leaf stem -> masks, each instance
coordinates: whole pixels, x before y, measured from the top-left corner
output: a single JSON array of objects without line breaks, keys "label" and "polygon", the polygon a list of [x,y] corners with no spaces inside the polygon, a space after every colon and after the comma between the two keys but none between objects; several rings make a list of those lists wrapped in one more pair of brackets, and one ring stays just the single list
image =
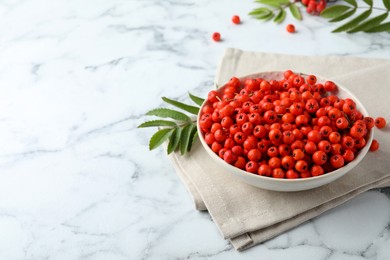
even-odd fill
[{"label": "leaf stem", "polygon": [[389,12],[390,11],[384,8],[377,7],[371,6],[373,7],[367,6],[359,6],[355,8],[360,9],[373,9],[383,11]]}]

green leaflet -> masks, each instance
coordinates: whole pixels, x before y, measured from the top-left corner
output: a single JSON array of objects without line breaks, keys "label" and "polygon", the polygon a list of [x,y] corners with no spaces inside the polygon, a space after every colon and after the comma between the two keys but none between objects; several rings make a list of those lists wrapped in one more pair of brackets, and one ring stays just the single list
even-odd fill
[{"label": "green leaflet", "polygon": [[289,9],[295,19],[300,20],[302,20],[302,17],[299,9],[296,5],[292,3],[289,7]]},{"label": "green leaflet", "polygon": [[279,13],[277,15],[274,20],[274,22],[278,23],[282,23],[284,20],[286,16],[286,13],[284,9],[280,9]]},{"label": "green leaflet", "polygon": [[371,8],[373,5],[373,1],[371,0],[362,0],[369,5]]},{"label": "green leaflet", "polygon": [[178,127],[176,127],[173,132],[169,139],[169,143],[167,149],[167,153],[169,154],[173,153],[172,152],[177,150],[179,144],[182,131],[182,128]]},{"label": "green leaflet", "polygon": [[383,3],[386,8],[386,9],[390,11],[390,0],[382,0]]},{"label": "green leaflet", "polygon": [[356,27],[348,31],[347,32],[347,33],[351,33],[368,30],[374,27],[379,24],[387,18],[388,14],[387,12],[383,14],[370,19],[362,23]]},{"label": "green leaflet", "polygon": [[180,151],[183,156],[188,150],[189,145],[190,141],[191,133],[195,127],[196,130],[196,128],[194,124],[190,124],[186,126],[185,126],[182,132],[180,140]]},{"label": "green leaflet", "polygon": [[[250,12],[249,15],[254,16],[264,15],[269,13],[272,12],[271,10],[265,7],[260,7],[262,8],[257,8]],[[218,89],[218,86],[217,87]]]},{"label": "green leaflet", "polygon": [[345,19],[351,16],[355,13],[357,9],[355,8],[350,11],[344,13],[330,20],[329,22],[337,22]]},{"label": "green leaflet", "polygon": [[349,6],[341,5],[335,5],[330,7],[329,7],[325,9],[321,12],[321,16],[325,18],[334,18],[341,15],[342,14],[349,10],[350,8]]},{"label": "green leaflet", "polygon": [[194,95],[193,96],[190,92],[189,95],[189,96],[191,100],[195,103],[200,106],[203,104],[205,99],[203,99]]},{"label": "green leaflet", "polygon": [[170,137],[174,130],[175,129],[165,128],[167,129],[162,129],[156,132],[151,138],[149,144],[149,149],[152,150],[158,147],[159,146]]},{"label": "green leaflet", "polygon": [[268,5],[274,7],[279,7],[280,5],[280,3],[276,1],[272,0],[257,0],[254,2],[260,3],[266,5]]},{"label": "green leaflet", "polygon": [[357,7],[357,3],[356,0],[343,0],[346,2],[350,4],[356,8]]},{"label": "green leaflet", "polygon": [[379,32],[390,32],[390,22],[385,22],[387,23],[380,24],[365,31],[366,32],[370,33]]},{"label": "green leaflet", "polygon": [[333,32],[340,32],[348,30],[356,26],[362,21],[369,17],[372,11],[372,9],[368,9],[370,10],[367,10],[358,16],[341,26],[332,31]]},{"label": "green leaflet", "polygon": [[190,113],[197,115],[199,111],[199,108],[197,107],[188,105],[181,102],[176,101],[165,97],[162,97],[163,101],[165,101],[167,103],[177,107]]},{"label": "green leaflet", "polygon": [[176,123],[172,121],[164,120],[151,120],[153,121],[149,121],[145,122],[138,126],[138,128],[152,127],[165,126],[176,126]]},{"label": "green leaflet", "polygon": [[166,108],[156,108],[158,109],[154,109],[146,113],[146,115],[156,116],[164,118],[170,118],[181,121],[188,121],[192,120],[185,114],[181,112]]},{"label": "green leaflet", "polygon": [[197,134],[197,129],[198,128],[194,127],[191,132],[190,135],[189,142],[188,146],[187,151],[190,151],[194,142],[195,142]]}]

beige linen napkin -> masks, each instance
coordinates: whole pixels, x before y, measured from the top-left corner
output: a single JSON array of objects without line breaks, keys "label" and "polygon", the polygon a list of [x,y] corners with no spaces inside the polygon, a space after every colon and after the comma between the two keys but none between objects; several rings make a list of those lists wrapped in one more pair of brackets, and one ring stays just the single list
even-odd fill
[{"label": "beige linen napkin", "polygon": [[[289,193],[269,191],[256,188],[242,182],[226,172],[212,160],[199,142],[195,143],[191,152],[186,157],[175,154],[170,156],[176,170],[192,196],[197,210],[207,210],[220,230],[224,238],[229,240],[237,250],[243,250],[278,235],[343,203],[363,192],[376,187],[390,186],[390,131],[388,125],[385,130],[375,130],[375,138],[379,140],[381,145],[380,150],[374,153],[368,153],[361,163],[345,176],[325,186],[307,191]],[[233,76],[243,76],[259,72],[291,69],[295,71],[316,74],[334,80],[350,89],[362,102],[372,116],[383,116],[390,120],[390,60],[372,59],[349,57],[311,57],[248,52],[235,49],[227,49],[217,72],[216,83],[222,85]]]}]

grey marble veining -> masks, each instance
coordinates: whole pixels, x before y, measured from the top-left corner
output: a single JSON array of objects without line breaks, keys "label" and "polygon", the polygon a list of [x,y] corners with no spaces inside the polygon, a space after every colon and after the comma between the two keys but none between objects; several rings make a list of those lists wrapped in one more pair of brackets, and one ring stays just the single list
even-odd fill
[{"label": "grey marble veining", "polygon": [[[213,85],[214,74],[218,61],[227,46],[249,50],[295,54],[318,55],[350,55],[390,58],[390,34],[330,34],[331,26],[321,18],[304,15],[304,22],[296,24],[298,33],[291,35],[285,32],[284,26],[290,18],[281,26],[252,20],[246,15],[257,4],[240,1],[118,0],[108,1],[23,0],[0,2],[0,145],[0,259],[250,259],[310,259],[327,260],[390,259],[390,189],[385,189],[368,192],[338,208],[276,238],[242,253],[236,252],[228,242],[223,240],[208,214],[196,211],[187,193],[162,150],[148,151],[147,144],[153,130],[135,128],[144,120],[143,113],[162,104],[161,95],[186,101],[188,91],[200,96],[205,95]],[[233,14],[239,14],[244,22],[239,27],[229,22]],[[223,41],[215,44],[210,38],[213,31],[221,32]]]}]

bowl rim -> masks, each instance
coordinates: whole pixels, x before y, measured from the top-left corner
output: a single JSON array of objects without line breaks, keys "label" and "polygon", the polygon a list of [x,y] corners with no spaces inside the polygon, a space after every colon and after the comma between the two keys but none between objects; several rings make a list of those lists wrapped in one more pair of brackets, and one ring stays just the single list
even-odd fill
[{"label": "bowl rim", "polygon": [[[317,176],[305,178],[288,179],[286,178],[276,178],[264,176],[257,174],[251,173],[236,167],[232,165],[227,163],[215,153],[211,149],[205,141],[202,132],[200,128],[200,115],[205,104],[208,102],[206,97],[199,110],[197,117],[197,129],[200,140],[205,149],[208,149],[208,154],[221,163],[232,170],[236,171],[238,173],[243,175],[242,177],[250,176],[253,178],[257,178],[260,180],[268,181],[272,181],[280,183],[306,183],[328,178],[341,172],[345,172],[346,167],[350,168],[343,174],[345,174],[352,170],[363,159],[367,153],[372,142],[374,134],[374,128],[370,129],[365,147],[360,150],[354,160],[350,162],[342,167],[336,170]],[[341,84],[336,81],[331,80],[349,96],[354,100],[357,106],[364,116],[369,116],[368,112],[358,98],[348,89]],[[265,71],[238,77],[240,80],[243,79],[258,77],[258,75],[263,74],[279,73],[283,73],[283,71]],[[316,77],[322,81],[326,81],[327,77],[317,74],[316,73]],[[294,72],[300,75],[311,75],[304,72]],[[226,83],[221,86],[218,89],[225,87],[228,84]]]}]

